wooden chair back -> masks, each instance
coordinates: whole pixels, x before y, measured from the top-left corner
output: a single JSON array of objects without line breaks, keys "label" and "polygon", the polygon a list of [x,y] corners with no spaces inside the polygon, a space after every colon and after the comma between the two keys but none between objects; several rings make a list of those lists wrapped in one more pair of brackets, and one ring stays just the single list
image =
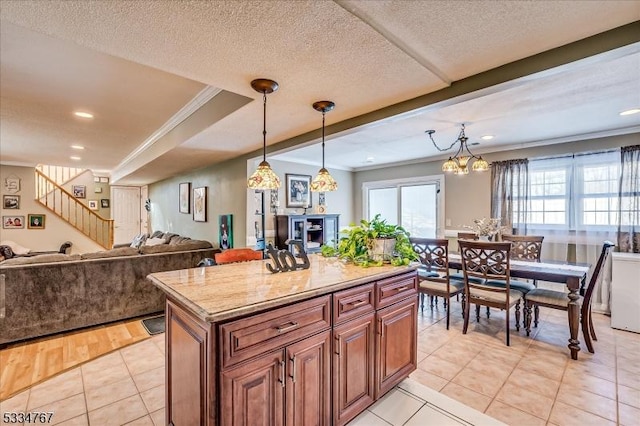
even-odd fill
[{"label": "wooden chair back", "polygon": [[544,236],[522,235],[514,235],[504,234],[502,236],[502,240],[511,242],[512,246],[510,255],[512,260],[520,260],[525,261],[540,262],[541,253]]},{"label": "wooden chair back", "polygon": [[[469,300],[470,294],[475,289],[486,291],[499,292],[506,293],[506,306],[509,306],[510,274],[510,255],[511,243],[507,242],[489,242],[466,240],[460,240],[459,244],[465,282],[468,303],[472,303],[473,295]],[[504,281],[505,287],[489,286],[484,285],[485,280],[495,280]]]},{"label": "wooden chair back", "polygon": [[478,240],[479,238],[477,234],[472,232],[458,232],[457,238],[459,239],[472,240]]},{"label": "wooden chair back", "polygon": [[414,251],[418,254],[420,262],[427,272],[433,272],[438,273],[441,277],[436,277],[430,278],[431,281],[442,282],[448,282],[449,269],[448,254],[448,239],[435,239],[411,237],[409,239],[413,247]]},{"label": "wooden chair back", "polygon": [[214,253],[216,264],[222,264],[240,262],[255,260],[259,260],[263,259],[263,253],[260,251],[256,251],[250,248],[232,248],[223,251],[219,253]]},{"label": "wooden chair back", "polygon": [[599,282],[603,268],[611,251],[615,244],[609,241],[605,241],[598,259],[585,292],[581,309],[582,311],[582,315],[588,314],[595,285]]}]

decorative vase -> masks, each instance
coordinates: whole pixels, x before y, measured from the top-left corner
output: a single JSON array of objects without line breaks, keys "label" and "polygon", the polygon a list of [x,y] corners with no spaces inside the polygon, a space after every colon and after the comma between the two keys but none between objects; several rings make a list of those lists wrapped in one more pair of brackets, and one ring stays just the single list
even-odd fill
[{"label": "decorative vase", "polygon": [[396,241],[395,238],[376,238],[373,242],[371,257],[374,261],[378,261],[389,262],[393,256],[393,249],[394,251]]}]

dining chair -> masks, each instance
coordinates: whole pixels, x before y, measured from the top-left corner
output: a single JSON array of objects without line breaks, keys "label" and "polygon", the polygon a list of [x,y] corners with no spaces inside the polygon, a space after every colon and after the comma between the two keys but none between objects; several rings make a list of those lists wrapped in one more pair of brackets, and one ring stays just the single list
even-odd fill
[{"label": "dining chair", "polygon": [[[464,305],[464,319],[463,334],[467,334],[469,318],[469,308],[471,304],[476,304],[476,320],[479,321],[479,309],[480,305],[497,308],[506,311],[506,345],[510,346],[510,317],[509,312],[511,307],[515,306],[516,330],[520,329],[520,302],[523,297],[523,293],[510,287],[510,258],[511,242],[489,242],[465,240],[459,240],[463,268],[466,303]],[[489,281],[503,281],[506,286],[490,286],[485,284]],[[471,279],[481,280],[480,284]]]},{"label": "dining chair", "polygon": [[[581,305],[580,318],[580,322],[586,346],[590,353],[595,353],[591,339],[597,340],[592,320],[591,309],[591,300],[594,288],[601,277],[601,273],[612,248],[615,245],[611,242],[605,241],[589,282],[583,296],[580,297],[579,302]],[[540,306],[567,311],[569,301],[568,292],[546,289],[536,288],[527,294],[525,300],[525,329],[528,337],[530,333],[531,315],[531,307],[536,307]],[[534,312],[534,327],[537,327],[539,316],[537,308]]]},{"label": "dining chair", "polygon": [[458,232],[457,237],[458,239],[477,240],[479,239],[478,235],[476,233],[470,232]]},{"label": "dining chair", "polygon": [[255,260],[259,260],[263,259],[263,251],[256,251],[250,248],[232,248],[230,249],[226,249],[219,253],[214,254],[216,264],[222,264],[240,262]]},{"label": "dining chair", "polygon": [[512,243],[511,253],[510,254],[511,260],[516,260],[536,262],[540,262],[542,245],[545,236],[523,235],[518,235],[502,234],[502,241],[508,241]]},{"label": "dining chair", "polygon": [[414,251],[418,254],[421,265],[417,270],[418,274],[419,282],[418,290],[421,298],[420,302],[421,310],[424,310],[424,296],[435,297],[443,297],[445,301],[444,305],[446,313],[446,328],[449,329],[450,319],[450,298],[455,295],[462,294],[462,302],[463,308],[465,303],[464,292],[464,285],[463,281],[450,279],[449,272],[448,249],[448,239],[434,239],[410,237],[410,243],[412,244]]}]

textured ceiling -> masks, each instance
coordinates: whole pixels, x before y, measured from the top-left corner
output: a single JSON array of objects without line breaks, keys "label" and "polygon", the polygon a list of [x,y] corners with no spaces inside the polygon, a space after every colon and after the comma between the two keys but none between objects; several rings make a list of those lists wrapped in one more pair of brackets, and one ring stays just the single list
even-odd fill
[{"label": "textured ceiling", "polygon": [[[280,90],[268,97],[268,145],[318,129],[321,120],[310,104],[321,99],[331,99],[338,105],[329,117],[333,124],[446,87],[450,82],[596,34],[640,19],[640,1],[532,1],[528,2],[372,1],[134,1],[1,1],[3,48],[1,53],[3,77],[5,73],[4,38],[27,28],[50,36],[69,49],[84,48],[86,56],[58,62],[63,70],[75,69],[100,52],[254,99],[261,99],[248,85],[256,77],[272,78],[280,83]],[[181,167],[174,167],[164,176],[259,149],[261,145],[261,101],[242,106],[155,161],[170,163],[180,158]],[[132,151],[150,135],[113,122],[107,127],[128,141]],[[22,129],[32,124],[24,109],[5,113],[3,84],[2,125],[15,121]],[[163,111],[152,114],[161,123],[189,101],[180,97],[179,102],[153,101]],[[33,67],[47,68],[55,59],[34,55]],[[112,159],[94,167],[109,169],[127,154],[114,152]],[[50,99],[40,99],[40,103],[54,102],[64,89],[54,87],[47,92]],[[2,156],[7,145],[15,143],[13,134],[2,133]],[[20,148],[38,162],[47,162],[37,151],[28,152],[28,147]],[[116,91],[126,78],[101,83]],[[157,180],[160,176],[146,177],[140,172],[134,180],[141,183]],[[46,86],[46,79],[37,74],[25,73],[27,77]],[[471,121],[469,117],[446,117],[445,122]],[[93,102],[93,92],[87,89],[85,103]],[[113,100],[105,109],[123,107]],[[20,48],[30,49],[28,37]]]}]

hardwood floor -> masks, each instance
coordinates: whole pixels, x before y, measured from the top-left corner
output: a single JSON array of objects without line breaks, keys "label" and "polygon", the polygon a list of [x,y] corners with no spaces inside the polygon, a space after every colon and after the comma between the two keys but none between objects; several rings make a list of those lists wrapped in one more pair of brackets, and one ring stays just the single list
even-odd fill
[{"label": "hardwood floor", "polygon": [[54,336],[11,345],[0,351],[0,400],[5,400],[18,392],[63,372],[100,356],[150,337],[138,318],[133,320],[118,322]]}]

